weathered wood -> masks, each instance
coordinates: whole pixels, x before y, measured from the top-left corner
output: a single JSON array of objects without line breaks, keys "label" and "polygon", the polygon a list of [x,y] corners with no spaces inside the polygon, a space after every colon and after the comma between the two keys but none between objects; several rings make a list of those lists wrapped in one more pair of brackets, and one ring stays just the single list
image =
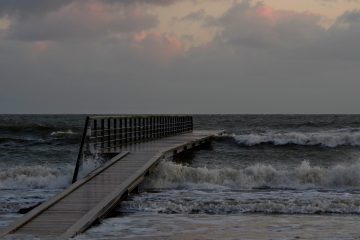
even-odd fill
[{"label": "weathered wood", "polygon": [[[30,234],[38,236],[56,236],[71,237],[86,230],[95,221],[104,217],[110,211],[135,188],[140,184],[147,172],[153,168],[163,158],[196,146],[203,142],[220,133],[220,131],[194,131],[151,141],[136,144],[121,148],[110,148],[108,152],[122,152],[86,177],[76,182],[63,192],[41,205],[31,211],[8,228],[3,234],[3,236],[11,233],[22,234]],[[149,133],[153,135],[155,127],[161,128],[162,121],[156,122],[151,118],[151,127]],[[136,128],[142,123],[136,122],[137,123],[129,122],[129,127]],[[171,126],[170,131],[181,131]],[[129,136],[130,140],[133,137],[142,138],[142,136]],[[167,121],[165,116],[163,121]]]}]

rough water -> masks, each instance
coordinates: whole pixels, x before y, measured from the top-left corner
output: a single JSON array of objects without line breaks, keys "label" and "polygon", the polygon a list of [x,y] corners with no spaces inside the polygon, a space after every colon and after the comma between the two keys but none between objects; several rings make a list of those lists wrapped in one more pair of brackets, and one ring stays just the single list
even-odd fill
[{"label": "rough water", "polygon": [[[76,238],[81,239],[247,239],[359,239],[360,235],[357,224],[360,219],[360,115],[195,115],[195,129],[225,129],[229,135],[216,139],[211,145],[188,153],[180,158],[164,160],[141,186],[141,193],[131,196],[117,208],[111,218],[106,219]],[[46,200],[69,185],[71,178],[83,126],[84,116],[78,115],[0,115],[0,230],[20,216],[19,210]],[[83,175],[98,165],[99,159],[89,159],[83,170]]]}]

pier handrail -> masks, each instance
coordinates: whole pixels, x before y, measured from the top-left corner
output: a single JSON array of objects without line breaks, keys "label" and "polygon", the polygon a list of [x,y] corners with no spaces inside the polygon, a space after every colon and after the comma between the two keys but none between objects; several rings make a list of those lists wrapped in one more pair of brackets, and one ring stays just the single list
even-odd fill
[{"label": "pier handrail", "polygon": [[193,130],[193,120],[192,116],[182,115],[145,115],[123,116],[118,116],[86,116],[85,125],[77,159],[73,176],[72,183],[77,181],[79,170],[83,162],[84,152],[88,154],[93,154],[102,153],[107,150],[118,148],[131,144],[148,141],[164,137],[177,135],[185,132],[189,132]]}]

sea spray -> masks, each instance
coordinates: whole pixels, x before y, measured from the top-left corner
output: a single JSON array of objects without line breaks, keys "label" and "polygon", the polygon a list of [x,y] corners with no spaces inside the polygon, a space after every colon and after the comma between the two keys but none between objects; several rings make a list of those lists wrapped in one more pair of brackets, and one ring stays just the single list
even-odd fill
[{"label": "sea spray", "polygon": [[85,177],[87,175],[93,171],[104,163],[104,159],[102,158],[98,155],[90,155],[92,156],[87,156],[83,161],[79,171],[79,175],[78,179]]}]

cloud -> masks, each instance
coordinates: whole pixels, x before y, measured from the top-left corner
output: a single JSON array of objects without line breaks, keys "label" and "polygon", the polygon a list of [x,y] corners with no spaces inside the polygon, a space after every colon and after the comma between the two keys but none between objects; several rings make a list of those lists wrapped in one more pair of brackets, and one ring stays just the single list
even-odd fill
[{"label": "cloud", "polygon": [[[69,4],[73,3],[86,2],[86,0],[34,0],[29,1],[27,0],[0,0],[0,15],[16,15],[22,17],[27,17],[37,15],[42,15],[48,12],[55,11]],[[142,4],[157,5],[169,5],[182,0],[120,0],[122,1],[114,0],[98,0],[105,4],[126,5],[132,5],[142,3]]]},{"label": "cloud", "polygon": [[46,12],[56,10],[74,1],[72,0],[47,0],[49,1],[37,0],[26,1],[20,0],[0,0],[0,15],[18,15],[23,17],[27,16],[43,14]]},{"label": "cloud", "polygon": [[353,27],[360,24],[360,10],[351,10],[353,11],[348,11],[346,12],[342,15],[337,18],[333,26],[333,28],[340,28],[344,27],[348,28]]},{"label": "cloud", "polygon": [[204,9],[200,9],[200,10],[194,12],[190,12],[190,13],[181,18],[181,20],[186,21],[198,21],[202,20],[206,17],[206,13]]},{"label": "cloud", "polygon": [[[7,96],[0,104],[1,111],[6,112],[139,113],[332,113],[358,113],[360,63],[360,50],[357,45],[360,34],[358,11],[344,12],[328,30],[319,24],[321,17],[310,13],[277,10],[260,3],[244,1],[234,4],[220,17],[204,18],[207,25],[218,29],[215,37],[205,44],[187,49],[179,36],[147,22],[138,17],[133,17],[131,10],[139,10],[140,16],[151,16],[145,7],[128,5],[113,9],[103,2],[97,7],[82,3],[72,3],[45,14],[39,19],[31,17],[29,25],[20,31],[20,24],[10,27],[7,31],[13,29],[12,36],[25,41],[0,40],[0,79],[1,83],[0,96]],[[126,37],[101,37],[108,34],[113,35],[126,32]],[[55,23],[63,17],[66,25],[63,29]],[[75,37],[81,41],[60,41]],[[24,31],[24,36],[14,34]],[[51,29],[58,29],[51,36]]]},{"label": "cloud", "polygon": [[156,60],[161,63],[167,63],[184,52],[184,44],[177,36],[173,34],[153,32],[143,32],[145,31],[134,34],[133,38],[132,47],[135,53],[143,58],[144,57],[151,61]]},{"label": "cloud", "polygon": [[69,4],[55,11],[47,13],[42,17],[34,16],[30,17],[24,21],[19,20],[15,22],[8,32],[8,38],[13,39],[27,41],[55,41],[73,39],[79,39],[88,40],[99,37],[105,37],[109,35],[124,32],[140,31],[146,29],[156,26],[158,23],[157,17],[147,12],[146,9],[136,6],[115,6],[107,4],[101,1],[82,1]]},{"label": "cloud", "polygon": [[208,22],[209,25],[214,25],[220,27],[221,31],[218,37],[217,41],[233,45],[241,45],[247,47],[292,47],[295,45],[301,45],[305,42],[319,38],[324,30],[318,23],[321,17],[307,13],[300,13],[292,11],[288,11],[276,10],[259,3],[254,4],[250,1],[242,1],[244,2],[234,4],[224,15],[219,18],[211,19]]}]

